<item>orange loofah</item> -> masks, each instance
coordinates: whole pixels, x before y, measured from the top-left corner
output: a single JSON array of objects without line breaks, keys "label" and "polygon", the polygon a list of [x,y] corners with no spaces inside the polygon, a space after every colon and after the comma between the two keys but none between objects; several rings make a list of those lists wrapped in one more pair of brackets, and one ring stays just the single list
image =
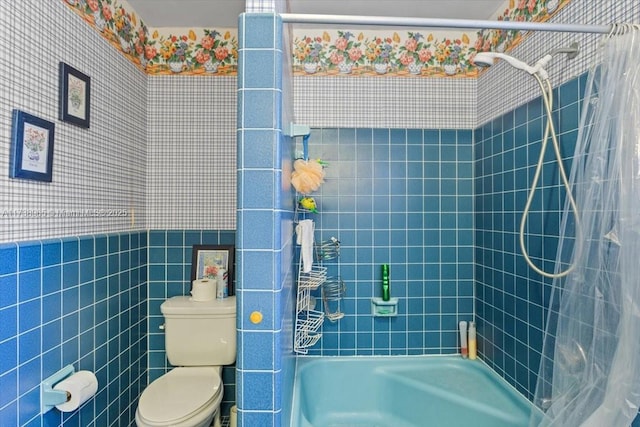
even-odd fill
[{"label": "orange loofah", "polygon": [[307,161],[299,159],[294,162],[294,170],[291,176],[291,183],[298,192],[304,194],[308,194],[318,189],[324,181],[324,168],[318,161],[314,160]]}]

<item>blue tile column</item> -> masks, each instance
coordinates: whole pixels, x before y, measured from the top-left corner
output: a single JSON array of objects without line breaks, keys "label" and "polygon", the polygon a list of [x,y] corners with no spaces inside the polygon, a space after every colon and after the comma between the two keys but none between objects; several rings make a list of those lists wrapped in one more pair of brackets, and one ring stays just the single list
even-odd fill
[{"label": "blue tile column", "polygon": [[238,203],[236,244],[237,262],[236,285],[238,304],[238,322],[237,394],[238,426],[279,426],[283,424],[282,396],[293,380],[292,370],[283,368],[283,361],[290,353],[292,334],[290,327],[293,315],[288,303],[291,299],[292,196],[283,176],[283,159],[290,159],[291,139],[282,135],[282,66],[283,60],[281,19],[273,13],[248,13],[240,16],[239,23],[238,117],[237,139],[238,143]]}]

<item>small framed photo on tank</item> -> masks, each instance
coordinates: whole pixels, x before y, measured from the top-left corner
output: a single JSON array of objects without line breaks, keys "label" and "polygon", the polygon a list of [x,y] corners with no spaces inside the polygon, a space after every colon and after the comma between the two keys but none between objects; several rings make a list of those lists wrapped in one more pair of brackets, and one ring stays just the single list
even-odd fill
[{"label": "small framed photo on tank", "polygon": [[233,295],[234,269],[234,255],[235,249],[234,245],[213,245],[200,244],[193,245],[192,258],[191,281],[211,277],[215,277],[220,269],[224,269],[227,271],[229,287],[229,295]]}]

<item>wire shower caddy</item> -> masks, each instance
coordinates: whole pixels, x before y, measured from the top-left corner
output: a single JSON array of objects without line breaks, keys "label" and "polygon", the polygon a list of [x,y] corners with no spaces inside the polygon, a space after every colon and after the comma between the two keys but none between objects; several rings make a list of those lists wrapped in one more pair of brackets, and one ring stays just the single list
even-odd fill
[{"label": "wire shower caddy", "polygon": [[[308,354],[308,348],[316,344],[323,334],[319,331],[325,318],[335,321],[343,317],[340,304],[346,288],[340,277],[335,278],[327,276],[327,267],[323,265],[324,261],[332,260],[339,257],[340,249],[340,242],[333,236],[329,240],[314,244],[314,264],[309,272],[304,272],[302,260],[300,260],[298,273],[294,346],[294,352],[301,354]],[[319,308],[317,298],[313,296],[312,292],[316,293],[319,288],[322,302]]]}]

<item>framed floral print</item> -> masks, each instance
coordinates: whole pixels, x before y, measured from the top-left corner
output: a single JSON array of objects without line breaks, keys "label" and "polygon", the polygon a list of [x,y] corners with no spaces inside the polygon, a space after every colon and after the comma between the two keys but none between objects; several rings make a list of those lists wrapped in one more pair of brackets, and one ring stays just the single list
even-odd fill
[{"label": "framed floral print", "polygon": [[9,168],[9,177],[43,181],[52,182],[52,173],[55,124],[48,121],[19,110],[13,110],[12,119],[12,131]]},{"label": "framed floral print", "polygon": [[84,74],[67,64],[61,62],[59,72],[59,120],[71,123],[81,127],[90,128],[90,77]]}]

